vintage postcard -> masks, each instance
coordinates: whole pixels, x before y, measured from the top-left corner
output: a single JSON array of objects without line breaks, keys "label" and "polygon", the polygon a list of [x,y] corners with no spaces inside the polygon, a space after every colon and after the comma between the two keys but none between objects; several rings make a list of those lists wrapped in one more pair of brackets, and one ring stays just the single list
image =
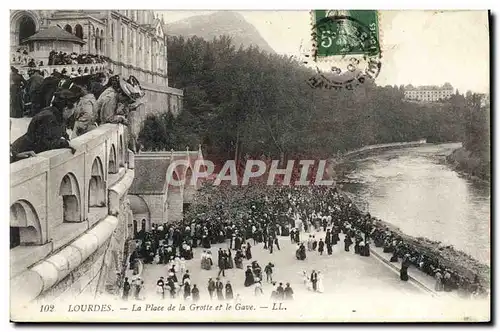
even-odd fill
[{"label": "vintage postcard", "polygon": [[13,322],[487,322],[491,321],[490,46],[490,15],[489,11],[373,10],[245,11],[54,10],[10,10],[10,317]]}]

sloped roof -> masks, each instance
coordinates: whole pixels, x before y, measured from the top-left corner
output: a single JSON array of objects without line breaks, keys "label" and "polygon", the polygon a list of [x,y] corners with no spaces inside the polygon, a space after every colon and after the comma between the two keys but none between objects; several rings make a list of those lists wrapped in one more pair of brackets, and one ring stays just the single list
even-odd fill
[{"label": "sloped roof", "polygon": [[166,174],[171,160],[165,159],[143,159],[138,158],[134,160],[135,170],[135,176],[132,184],[129,190],[129,194],[163,194],[163,190],[166,182]]},{"label": "sloped roof", "polygon": [[42,30],[21,42],[24,43],[30,41],[40,41],[44,40],[59,41],[67,41],[81,44],[85,44],[85,41],[78,37],[72,34],[57,26],[53,26],[46,29]]}]

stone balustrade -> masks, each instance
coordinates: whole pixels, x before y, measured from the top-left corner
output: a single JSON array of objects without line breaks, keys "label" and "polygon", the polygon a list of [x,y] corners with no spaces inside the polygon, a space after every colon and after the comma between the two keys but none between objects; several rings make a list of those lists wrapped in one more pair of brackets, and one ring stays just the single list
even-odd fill
[{"label": "stone balustrade", "polygon": [[15,291],[19,301],[31,301],[58,283],[92,255],[107,242],[123,215],[123,202],[134,178],[133,161],[133,153],[127,149],[127,139],[123,125],[106,124],[72,140],[71,145],[77,150],[73,155],[69,149],[59,149],[46,151],[33,158],[21,160],[11,164],[10,204],[11,215],[10,219],[11,239],[18,245],[10,249],[11,263],[11,291]]},{"label": "stone balustrade", "polygon": [[[99,72],[105,72],[108,68],[108,64],[106,63],[94,64],[77,64],[55,65],[50,65],[38,66],[35,68],[47,74],[45,75],[50,75],[55,69],[61,74],[64,70],[67,76],[71,76],[72,72],[75,75],[82,76],[95,74]],[[26,79],[29,78],[28,71],[33,68],[25,65],[18,65],[14,63],[13,66],[18,69],[20,74],[24,76]]]}]

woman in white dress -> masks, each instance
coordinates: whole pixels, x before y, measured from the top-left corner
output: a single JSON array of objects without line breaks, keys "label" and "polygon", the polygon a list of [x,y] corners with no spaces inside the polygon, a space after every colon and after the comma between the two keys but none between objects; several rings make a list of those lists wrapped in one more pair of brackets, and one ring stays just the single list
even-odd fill
[{"label": "woman in white dress", "polygon": [[306,271],[302,271],[303,284],[307,287],[308,281],[309,283],[309,278],[307,273]]},{"label": "woman in white dress", "polygon": [[174,264],[175,264],[174,267],[175,273],[179,273],[180,271],[181,264],[180,259],[178,256],[176,256]]},{"label": "woman in white dress", "polygon": [[322,293],[324,292],[323,276],[318,270],[317,275],[317,292]]},{"label": "woman in white dress", "polygon": [[306,271],[303,271],[303,283],[305,287],[307,290],[311,290],[313,289],[312,285],[312,281],[311,283],[309,275]]},{"label": "woman in white dress", "polygon": [[200,257],[201,259],[201,264],[200,264],[202,269],[207,269],[206,265],[207,263],[206,252],[204,249],[203,252],[202,252]]},{"label": "woman in white dress", "polygon": [[262,285],[259,278],[256,278],[255,280],[256,282],[254,288],[254,294],[257,298],[258,297],[262,295],[263,295]]},{"label": "woman in white dress", "polygon": [[180,261],[180,270],[181,274],[185,274],[184,273],[186,269],[186,263],[184,258],[181,258]]}]

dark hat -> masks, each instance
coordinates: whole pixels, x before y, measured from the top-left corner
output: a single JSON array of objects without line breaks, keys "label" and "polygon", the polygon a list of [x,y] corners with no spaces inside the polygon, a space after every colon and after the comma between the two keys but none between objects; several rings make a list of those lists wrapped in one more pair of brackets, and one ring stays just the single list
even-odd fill
[{"label": "dark hat", "polygon": [[55,98],[55,99],[62,100],[71,101],[75,102],[78,100],[79,96],[75,94],[75,93],[68,89],[62,89],[53,94]]}]

